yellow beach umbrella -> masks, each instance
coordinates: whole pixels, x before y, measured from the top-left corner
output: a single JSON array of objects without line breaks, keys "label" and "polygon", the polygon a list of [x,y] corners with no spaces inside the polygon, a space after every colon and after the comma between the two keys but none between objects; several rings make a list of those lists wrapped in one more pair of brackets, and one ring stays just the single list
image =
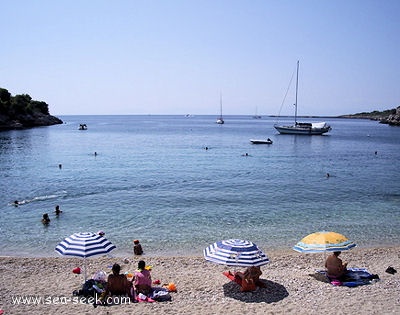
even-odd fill
[{"label": "yellow beach umbrella", "polygon": [[356,244],[351,241],[346,237],[340,233],[329,231],[320,231],[308,235],[298,242],[293,248],[296,251],[303,253],[317,253],[329,251],[332,252],[348,250],[356,246]]}]

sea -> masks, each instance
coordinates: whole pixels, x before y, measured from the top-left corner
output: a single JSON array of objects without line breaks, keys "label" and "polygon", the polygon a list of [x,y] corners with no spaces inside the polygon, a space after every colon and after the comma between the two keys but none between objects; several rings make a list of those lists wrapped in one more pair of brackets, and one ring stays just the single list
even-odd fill
[{"label": "sea", "polygon": [[[260,119],[254,119],[250,116],[225,116],[225,125],[215,124],[217,116],[207,115],[136,115],[128,116],[98,116],[59,116],[65,123],[53,126],[0,132],[0,255],[31,257],[59,257],[54,249],[59,242],[76,232],[97,232],[103,229],[106,238],[117,247],[111,254],[117,257],[133,255],[133,239],[139,239],[147,256],[175,256],[202,255],[204,248],[217,241],[232,238],[252,241],[265,251],[290,249],[305,236],[316,231],[334,231],[344,235],[361,247],[400,245],[400,129],[369,120],[330,118],[323,118],[333,127],[330,133],[320,136],[280,135],[273,127],[278,118],[264,116]],[[249,139],[273,139],[272,145],[253,145]],[[51,221],[47,227],[41,223],[43,213],[49,213]],[[54,210],[57,204],[63,212],[59,217],[55,217]],[[77,130],[82,122],[88,126],[88,130]],[[278,123],[290,122],[290,118],[281,118]]]}]

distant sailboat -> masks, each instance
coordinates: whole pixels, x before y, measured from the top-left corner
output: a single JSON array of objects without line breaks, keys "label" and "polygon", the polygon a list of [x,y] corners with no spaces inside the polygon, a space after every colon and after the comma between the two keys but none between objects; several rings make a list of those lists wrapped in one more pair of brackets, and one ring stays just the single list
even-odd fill
[{"label": "distant sailboat", "polygon": [[258,116],[257,110],[257,106],[256,108],[255,115],[252,117],[255,119],[261,119],[262,118],[259,114]]},{"label": "distant sailboat", "polygon": [[219,124],[224,124],[224,121],[222,115],[222,93],[220,96],[220,116],[217,118],[216,123]]},{"label": "distant sailboat", "polygon": [[330,131],[331,127],[324,122],[313,123],[297,122],[297,102],[298,84],[299,62],[298,60],[297,63],[296,86],[295,106],[294,125],[280,125],[274,124],[274,128],[279,131],[280,134],[287,134],[308,135],[321,135]]}]

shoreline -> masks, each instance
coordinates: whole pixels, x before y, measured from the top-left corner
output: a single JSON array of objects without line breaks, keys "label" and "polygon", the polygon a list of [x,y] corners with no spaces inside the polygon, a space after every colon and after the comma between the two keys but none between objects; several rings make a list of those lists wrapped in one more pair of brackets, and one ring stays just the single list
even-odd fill
[{"label": "shoreline", "polygon": [[[194,257],[202,256],[204,248],[200,247],[199,246],[199,250],[193,251],[176,251],[154,252],[149,252],[145,250],[142,257],[146,258],[169,257],[169,258],[173,257],[177,258]],[[0,258],[41,258],[39,259],[48,258],[69,258],[58,254],[55,250],[50,253],[40,254],[15,253],[9,254],[2,254],[0,251]],[[288,254],[297,253],[290,247],[274,247],[258,246],[266,253],[268,257],[270,253],[283,254]],[[117,248],[117,249],[110,252],[106,257],[111,258],[128,258],[133,256],[133,248],[130,250],[121,250]],[[378,248],[391,248],[399,246],[397,243],[380,243],[382,244],[364,245],[356,245],[356,249],[368,250]]]},{"label": "shoreline", "polygon": [[[40,258],[5,256],[0,257],[1,282],[0,309],[4,310],[4,314],[76,314],[80,313],[91,314],[124,314],[128,313],[151,314],[157,312],[179,314],[241,314],[245,313],[262,314],[268,313],[281,314],[335,314],[339,313],[372,314],[400,313],[400,305],[399,291],[400,285],[400,246],[385,246],[387,247],[357,248],[342,253],[341,258],[349,263],[349,267],[367,268],[369,272],[379,275],[380,279],[377,283],[352,288],[333,286],[316,278],[315,270],[322,269],[324,262],[324,254],[302,254],[291,250],[281,249],[266,251],[271,263],[261,267],[263,273],[261,277],[267,284],[267,288],[259,288],[254,292],[239,292],[239,286],[221,274],[224,271],[236,269],[208,262],[201,256],[145,256],[123,258],[119,257],[87,258],[87,270],[88,278],[98,270],[102,270],[109,274],[111,265],[116,262],[122,266],[121,272],[131,272],[136,269],[138,260],[143,259],[149,265],[153,266],[152,275],[153,280],[160,280],[161,284],[175,282],[178,293],[171,293],[173,302],[143,303],[93,308],[90,304],[72,303],[42,303],[37,305],[13,304],[13,297],[19,296],[60,297],[71,297],[74,290],[79,289],[83,281],[83,276],[71,273],[73,268],[83,265],[83,259],[71,257],[44,257]],[[384,272],[389,265],[399,271],[393,275]]]}]

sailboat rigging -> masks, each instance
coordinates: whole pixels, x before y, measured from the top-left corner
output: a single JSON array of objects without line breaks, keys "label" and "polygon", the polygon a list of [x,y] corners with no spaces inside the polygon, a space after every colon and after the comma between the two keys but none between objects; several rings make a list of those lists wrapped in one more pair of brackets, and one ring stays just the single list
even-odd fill
[{"label": "sailboat rigging", "polygon": [[222,115],[222,92],[220,95],[220,116],[217,118],[216,123],[219,124],[224,124],[224,121]]},{"label": "sailboat rigging", "polygon": [[294,125],[279,125],[275,124],[274,127],[280,134],[287,134],[308,135],[321,135],[330,131],[331,127],[324,122],[311,123],[305,122],[297,122],[298,90],[299,63],[297,60],[296,84],[295,98],[295,102]]}]

